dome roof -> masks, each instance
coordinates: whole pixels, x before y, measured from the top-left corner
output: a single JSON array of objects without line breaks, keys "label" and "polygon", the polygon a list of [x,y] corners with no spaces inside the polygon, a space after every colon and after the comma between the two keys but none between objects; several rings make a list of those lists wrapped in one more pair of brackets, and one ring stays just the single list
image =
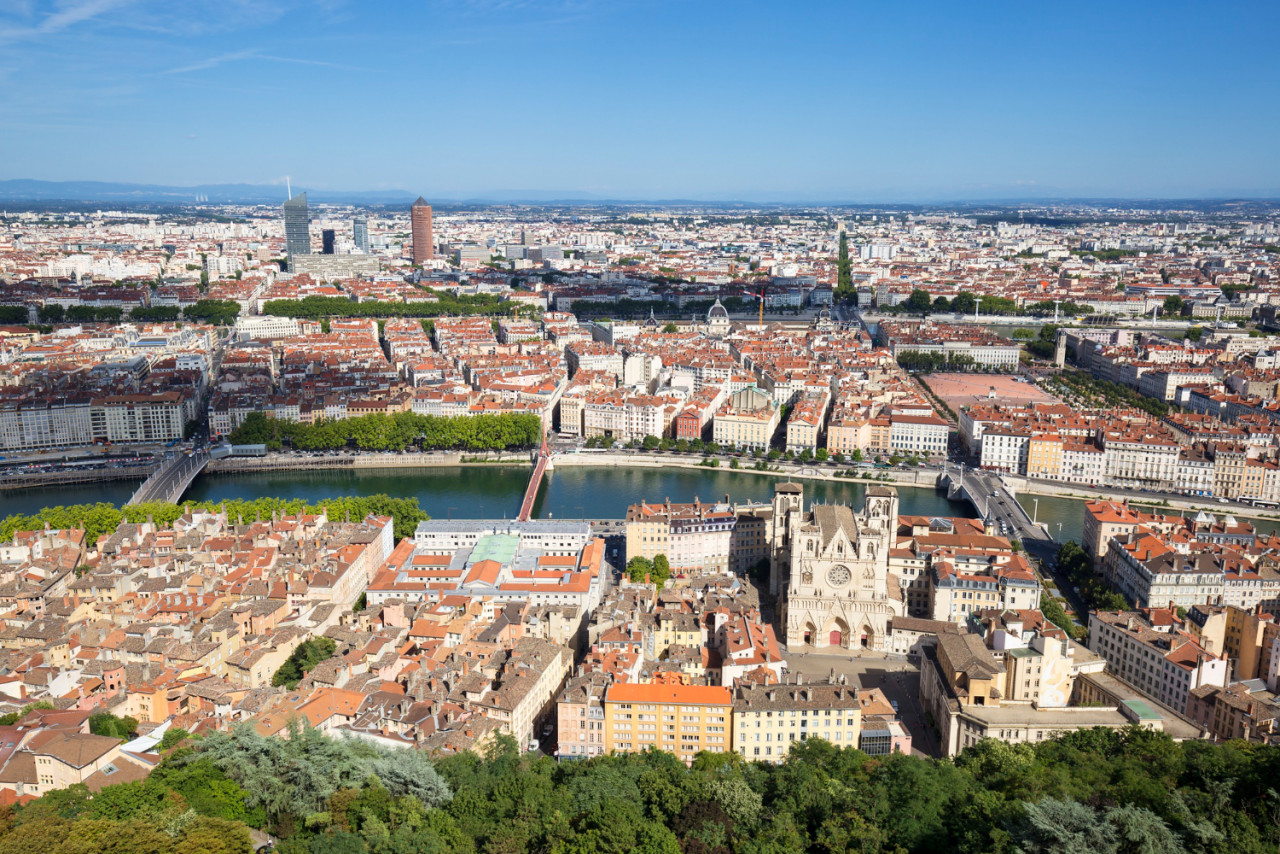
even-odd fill
[{"label": "dome roof", "polygon": [[707,317],[708,321],[715,319],[721,319],[728,320],[728,313],[717,297],[713,305],[709,308]]}]

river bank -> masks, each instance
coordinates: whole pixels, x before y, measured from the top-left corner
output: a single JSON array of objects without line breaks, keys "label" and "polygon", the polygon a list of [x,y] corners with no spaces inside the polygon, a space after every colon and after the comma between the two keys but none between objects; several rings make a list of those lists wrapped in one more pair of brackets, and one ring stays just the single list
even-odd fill
[{"label": "river bank", "polygon": [[1077,485],[1006,475],[1002,479],[1017,496],[1035,496],[1065,498],[1081,502],[1097,500],[1123,501],[1164,512],[1196,513],[1202,510],[1213,515],[1230,514],[1237,517],[1280,524],[1280,514],[1270,513],[1251,505],[1237,502],[1224,503],[1214,498],[1198,498],[1091,487],[1083,488]]}]

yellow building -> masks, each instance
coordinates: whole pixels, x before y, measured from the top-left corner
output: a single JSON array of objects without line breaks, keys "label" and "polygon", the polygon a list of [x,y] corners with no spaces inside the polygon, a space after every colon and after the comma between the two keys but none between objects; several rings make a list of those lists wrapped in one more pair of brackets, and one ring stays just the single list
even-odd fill
[{"label": "yellow building", "polygon": [[655,748],[671,753],[690,764],[699,751],[724,752],[731,748],[732,698],[728,688],[718,686],[618,683],[608,688],[604,701],[606,750],[622,753],[633,753]]},{"label": "yellow building", "polygon": [[1055,433],[1032,434],[1029,440],[1027,451],[1027,476],[1054,479],[1060,479],[1063,459],[1063,438]]}]

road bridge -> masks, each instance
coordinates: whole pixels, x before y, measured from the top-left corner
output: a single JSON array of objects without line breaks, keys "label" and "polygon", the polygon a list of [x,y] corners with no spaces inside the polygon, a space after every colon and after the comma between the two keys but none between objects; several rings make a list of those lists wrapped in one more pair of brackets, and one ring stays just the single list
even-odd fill
[{"label": "road bridge", "polygon": [[190,484],[209,462],[211,458],[208,452],[201,450],[193,453],[189,456],[185,454],[178,454],[168,459],[141,484],[127,503],[136,504],[152,501],[177,503]]},{"label": "road bridge", "polygon": [[1056,554],[1057,545],[1044,526],[1036,523],[1018,502],[997,474],[962,467],[946,470],[937,477],[939,486],[945,488],[949,499],[969,501],[982,519],[996,525],[1004,523],[1010,539],[1018,539],[1029,553],[1043,560]]}]

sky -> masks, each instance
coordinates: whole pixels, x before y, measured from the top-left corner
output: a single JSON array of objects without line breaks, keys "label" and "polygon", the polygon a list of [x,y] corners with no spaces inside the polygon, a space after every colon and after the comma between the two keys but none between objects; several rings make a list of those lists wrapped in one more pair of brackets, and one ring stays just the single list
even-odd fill
[{"label": "sky", "polygon": [[405,190],[431,199],[510,198],[537,191],[578,198],[865,202],[1107,197],[1113,198],[1280,197],[1279,2],[1136,2],[1075,3],[620,0],[0,0],[0,179],[93,180],[185,185],[240,182],[335,190]]}]

